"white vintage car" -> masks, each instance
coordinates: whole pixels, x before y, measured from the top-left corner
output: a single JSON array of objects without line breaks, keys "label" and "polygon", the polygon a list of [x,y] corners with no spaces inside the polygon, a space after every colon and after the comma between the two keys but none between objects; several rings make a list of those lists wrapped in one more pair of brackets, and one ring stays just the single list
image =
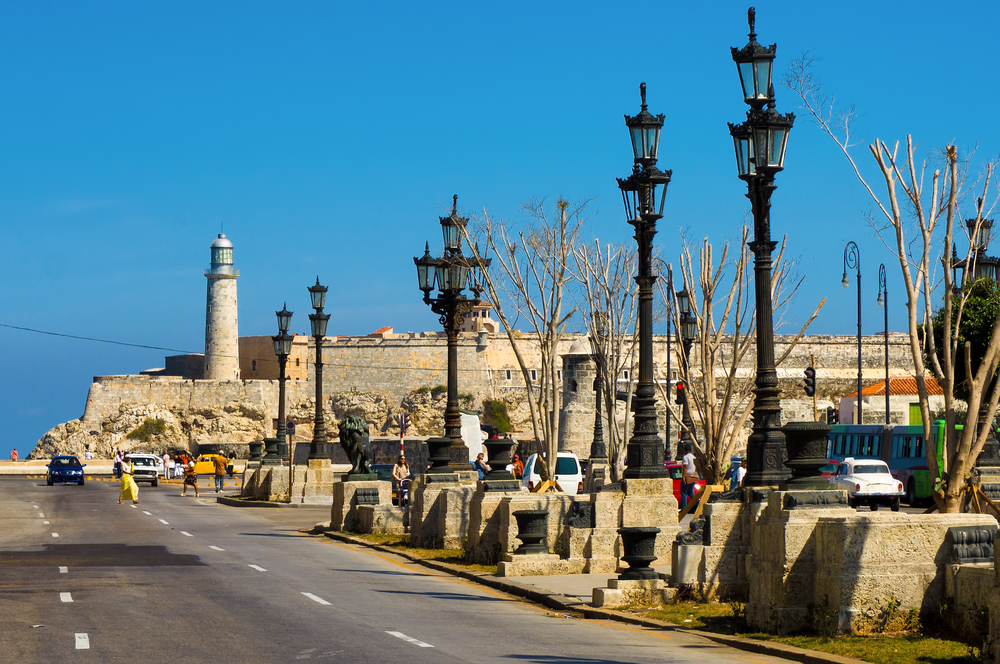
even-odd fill
[{"label": "white vintage car", "polygon": [[855,508],[861,505],[869,505],[872,511],[876,511],[879,506],[889,506],[893,512],[899,510],[900,500],[904,493],[902,483],[893,478],[886,463],[876,459],[856,459],[849,457],[841,462],[830,481],[839,489],[847,491],[850,506]]}]

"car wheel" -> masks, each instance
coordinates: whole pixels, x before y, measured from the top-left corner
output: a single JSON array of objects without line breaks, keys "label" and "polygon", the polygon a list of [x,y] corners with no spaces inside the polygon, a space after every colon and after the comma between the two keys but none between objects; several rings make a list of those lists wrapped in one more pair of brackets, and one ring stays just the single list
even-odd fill
[{"label": "car wheel", "polygon": [[871,502],[870,507],[871,511],[873,512],[878,510],[879,504],[876,502]]},{"label": "car wheel", "polygon": [[900,507],[900,500],[898,497],[893,500],[890,507],[893,512],[898,512]]},{"label": "car wheel", "polygon": [[153,487],[157,487],[158,485],[158,479],[155,479],[151,481],[151,486]]},{"label": "car wheel", "polygon": [[47,485],[49,486],[53,486],[54,484],[53,480],[51,479],[47,479]]},{"label": "car wheel", "polygon": [[848,502],[849,507],[853,509],[857,509],[858,505],[858,501],[854,498],[850,498],[849,497]]},{"label": "car wheel", "polygon": [[912,479],[910,479],[907,486],[907,502],[910,507],[916,507],[915,485]]},{"label": "car wheel", "polygon": [[82,479],[77,483],[81,486],[84,486],[85,482],[86,481]]}]

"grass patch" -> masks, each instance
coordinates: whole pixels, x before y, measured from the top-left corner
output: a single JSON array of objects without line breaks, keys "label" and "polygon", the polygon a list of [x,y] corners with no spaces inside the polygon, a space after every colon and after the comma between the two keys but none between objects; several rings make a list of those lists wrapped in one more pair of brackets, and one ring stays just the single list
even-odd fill
[{"label": "grass patch", "polygon": [[154,437],[162,435],[167,430],[167,423],[161,418],[146,418],[140,426],[127,434],[126,438],[143,442],[150,442]]},{"label": "grass patch", "polygon": [[497,566],[471,564],[465,561],[463,549],[428,549],[409,546],[409,539],[408,535],[388,534],[365,534],[340,531],[345,534],[368,542],[404,551],[421,559],[434,560],[462,567],[471,571],[488,574],[496,574]]},{"label": "grass patch", "polygon": [[742,618],[734,613],[741,610],[743,606],[714,602],[680,601],[661,608],[631,610],[646,617],[667,621],[685,627],[718,633],[731,634],[763,641],[769,641],[861,660],[875,664],[975,664],[980,662],[979,650],[959,641],[920,635],[827,636],[813,635],[780,636],[749,632]]}]

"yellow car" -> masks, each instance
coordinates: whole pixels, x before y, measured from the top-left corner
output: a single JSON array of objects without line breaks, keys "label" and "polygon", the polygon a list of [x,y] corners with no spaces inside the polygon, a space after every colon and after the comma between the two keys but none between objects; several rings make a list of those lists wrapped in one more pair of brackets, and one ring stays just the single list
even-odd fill
[{"label": "yellow car", "polygon": [[[215,475],[215,464],[214,459],[217,457],[226,458],[221,455],[213,454],[205,454],[197,457],[195,464],[195,471],[199,476],[204,475]],[[227,472],[230,477],[234,475],[233,464],[227,463]]]}]

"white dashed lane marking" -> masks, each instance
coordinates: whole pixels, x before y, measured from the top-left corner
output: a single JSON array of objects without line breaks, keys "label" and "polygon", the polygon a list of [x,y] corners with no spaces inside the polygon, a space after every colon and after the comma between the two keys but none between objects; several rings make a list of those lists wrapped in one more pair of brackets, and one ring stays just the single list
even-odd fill
[{"label": "white dashed lane marking", "polygon": [[143,514],[148,515],[150,515],[151,517],[151,513],[147,511],[146,512],[144,509]]},{"label": "white dashed lane marking", "polygon": [[59,534],[54,532],[50,534],[53,535],[51,536],[55,538],[59,537]]},{"label": "white dashed lane marking", "polygon": [[267,570],[257,565],[252,564],[248,565],[248,566],[260,572],[266,572]]},{"label": "white dashed lane marking", "polygon": [[68,567],[66,566],[59,566],[59,573],[68,573]]},{"label": "white dashed lane marking", "polygon": [[35,509],[39,509],[39,506],[37,505],[33,505],[31,506]]},{"label": "white dashed lane marking", "polygon": [[322,605],[331,605],[331,603],[311,593],[306,592],[302,592],[303,595]]},{"label": "white dashed lane marking", "polygon": [[43,521],[43,525],[50,525],[50,523],[47,519],[46,521]]},{"label": "white dashed lane marking", "polygon": [[60,594],[60,598],[62,602],[73,602],[73,600],[70,592],[61,592]]},{"label": "white dashed lane marking", "polygon": [[165,525],[169,525],[169,524],[166,520],[162,519],[159,519],[160,522]]},{"label": "white dashed lane marking", "polygon": [[192,537],[194,536],[185,531],[180,531],[181,533],[182,534],[186,536]]},{"label": "white dashed lane marking", "polygon": [[139,509],[135,506],[137,505],[132,504],[132,505],[129,506],[134,509]]},{"label": "white dashed lane marking", "polygon": [[215,546],[210,545],[209,548],[218,551],[225,551],[225,549]]},{"label": "white dashed lane marking", "polygon": [[90,649],[89,635],[86,633],[75,633],[75,649]]},{"label": "white dashed lane marking", "polygon": [[40,518],[44,518],[44,514],[43,512],[39,512],[38,515]]},{"label": "white dashed lane marking", "polygon": [[386,631],[386,633],[395,637],[403,640],[419,647],[426,648],[433,648],[434,646],[418,640],[412,637],[406,635],[400,632],[390,631]]}]

